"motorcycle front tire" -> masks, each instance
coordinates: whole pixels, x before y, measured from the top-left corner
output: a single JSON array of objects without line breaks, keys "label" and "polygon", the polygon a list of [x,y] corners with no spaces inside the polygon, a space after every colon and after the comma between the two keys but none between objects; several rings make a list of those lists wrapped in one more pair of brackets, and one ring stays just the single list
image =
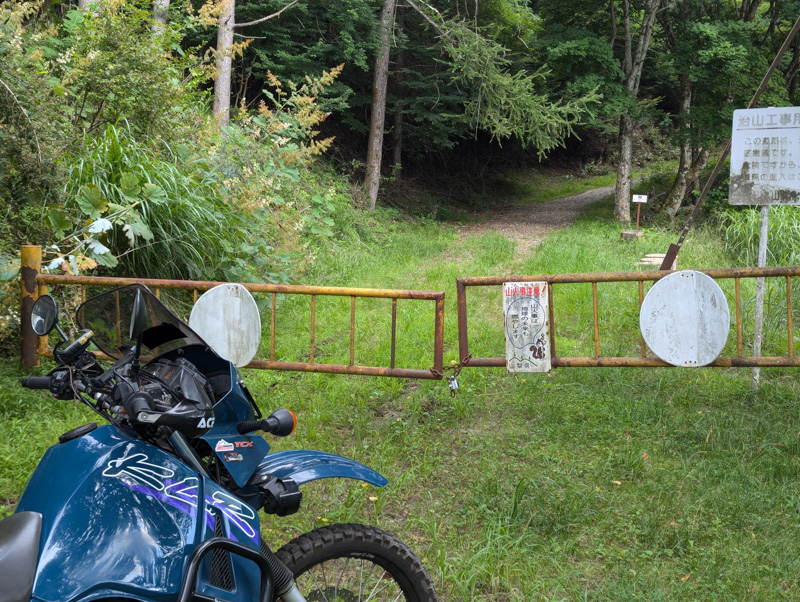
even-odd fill
[{"label": "motorcycle front tire", "polygon": [[351,602],[393,600],[404,600],[408,602],[437,602],[437,596],[431,579],[421,562],[407,546],[394,536],[377,528],[358,524],[336,524],[308,532],[292,540],[279,549],[276,555],[293,573],[297,586],[308,602],[320,602],[324,601]]}]

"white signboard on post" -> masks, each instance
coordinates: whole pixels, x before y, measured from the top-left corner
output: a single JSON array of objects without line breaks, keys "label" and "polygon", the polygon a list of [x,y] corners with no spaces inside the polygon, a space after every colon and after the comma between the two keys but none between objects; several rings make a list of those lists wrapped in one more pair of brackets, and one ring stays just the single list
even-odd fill
[{"label": "white signboard on post", "polygon": [[548,296],[548,282],[512,282],[503,284],[503,302],[506,343],[506,353],[507,369],[509,373],[545,373],[550,371],[551,367]]},{"label": "white signboard on post", "polygon": [[736,110],[733,116],[729,196],[729,204],[734,205],[800,205],[800,107],[784,107],[780,108],[748,109]]},{"label": "white signboard on post", "polygon": [[638,195],[634,194],[632,197],[632,202],[635,203],[647,203],[647,195]]}]

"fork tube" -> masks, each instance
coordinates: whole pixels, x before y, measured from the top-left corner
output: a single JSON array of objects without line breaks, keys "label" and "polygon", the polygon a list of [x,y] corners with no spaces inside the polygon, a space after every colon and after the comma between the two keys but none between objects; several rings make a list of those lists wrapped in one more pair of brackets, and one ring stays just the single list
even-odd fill
[{"label": "fork tube", "polygon": [[175,430],[168,438],[180,456],[196,471],[202,475],[210,479],[211,475],[207,471],[205,467],[195,453],[182,434]]}]

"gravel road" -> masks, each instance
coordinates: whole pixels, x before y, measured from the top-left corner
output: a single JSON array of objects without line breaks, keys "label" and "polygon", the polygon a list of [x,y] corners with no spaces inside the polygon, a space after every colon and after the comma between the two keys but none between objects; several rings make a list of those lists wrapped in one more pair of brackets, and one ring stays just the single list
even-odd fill
[{"label": "gravel road", "polygon": [[486,213],[487,219],[481,222],[466,224],[458,227],[463,236],[479,235],[488,232],[497,232],[516,242],[518,252],[526,252],[539,243],[551,230],[572,224],[588,206],[614,193],[614,186],[590,190],[575,196],[565,197],[537,204],[500,208]]}]

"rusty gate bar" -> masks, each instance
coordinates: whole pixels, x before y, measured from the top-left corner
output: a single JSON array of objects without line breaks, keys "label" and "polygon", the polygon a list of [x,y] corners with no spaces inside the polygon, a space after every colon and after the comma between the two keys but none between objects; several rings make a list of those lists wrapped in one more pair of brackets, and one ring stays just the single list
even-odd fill
[{"label": "rusty gate bar", "polygon": [[[599,325],[597,293],[597,284],[612,282],[638,282],[640,308],[644,297],[643,284],[647,281],[656,281],[675,272],[670,271],[584,273],[580,274],[551,274],[541,275],[473,277],[458,278],[456,283],[459,353],[462,359],[469,358],[465,365],[473,367],[506,367],[506,357],[470,357],[468,333],[467,300],[467,287],[488,286],[500,286],[507,282],[519,282],[542,281],[548,282],[551,361],[552,367],[665,367],[671,365],[655,357],[647,357],[643,338],[641,357],[601,357],[599,349]],[[708,365],[715,367],[800,367],[800,359],[794,355],[791,287],[791,278],[800,276],[800,266],[744,268],[728,268],[697,270],[715,279],[734,279],[735,291],[736,333],[736,357],[719,357]],[[740,279],[759,277],[786,278],[787,302],[788,356],[742,356],[742,315]],[[594,357],[557,357],[555,341],[556,326],[553,298],[554,285],[592,283],[592,298]]]},{"label": "rusty gate bar", "polygon": [[390,368],[395,369],[396,349],[396,337],[397,315],[397,299],[393,297],[392,302],[392,312],[391,335],[390,367]]},{"label": "rusty gate bar", "polygon": [[[31,315],[32,307],[38,296],[38,290],[36,278],[41,266],[42,251],[40,246],[25,245],[21,248],[20,285],[20,291],[21,313],[23,317]],[[20,325],[22,340],[22,360],[24,366],[33,366],[36,362],[38,342],[29,319],[22,319]]]},{"label": "rusty gate bar", "polygon": [[792,314],[791,282],[791,278],[787,275],[786,280],[787,308],[787,319],[788,341],[788,349],[789,357],[794,357],[793,329]]},{"label": "rusty gate bar", "polygon": [[[270,335],[269,360],[254,360],[246,367],[262,369],[379,376],[440,380],[443,363],[443,334],[445,293],[438,291],[401,290],[255,283],[242,283],[250,292],[271,294]],[[198,291],[208,290],[225,282],[78,276],[46,274],[41,273],[41,248],[32,246],[22,249],[21,292],[21,323],[23,334],[22,357],[24,367],[36,366],[39,356],[51,356],[53,351],[46,348],[46,337],[39,340],[30,327],[30,314],[33,303],[40,293],[45,294],[48,285],[81,286],[81,301],[85,301],[87,286],[117,287],[135,283],[143,284],[155,290],[174,289],[192,291],[196,302]],[[395,368],[397,304],[398,300],[435,301],[434,326],[433,365],[430,369]],[[389,367],[377,366],[361,366],[355,364],[355,319],[356,301],[357,297],[387,299],[392,299],[391,363]],[[276,301],[278,294],[311,295],[310,362],[275,361],[276,323]],[[315,357],[316,319],[316,299],[317,295],[328,296],[351,297],[349,365],[319,363]],[[104,354],[96,353],[102,359],[108,359]]]}]

